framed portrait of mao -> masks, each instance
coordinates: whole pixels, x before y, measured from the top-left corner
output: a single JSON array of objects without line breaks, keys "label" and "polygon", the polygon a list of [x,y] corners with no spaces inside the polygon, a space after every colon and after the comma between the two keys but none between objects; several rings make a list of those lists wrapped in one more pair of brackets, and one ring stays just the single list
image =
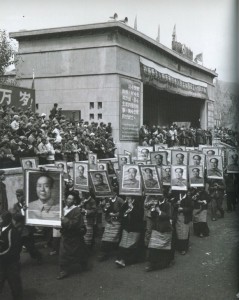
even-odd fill
[{"label": "framed portrait of mao", "polygon": [[133,164],[129,164],[131,165],[124,165],[121,171],[119,181],[119,193],[123,195],[142,195],[142,188],[141,175],[139,169],[139,165]]},{"label": "framed portrait of mao", "polygon": [[25,170],[24,178],[25,182],[25,186],[26,204],[27,208],[26,212],[26,224],[34,226],[42,226],[61,227],[62,208],[63,190],[63,179],[61,171],[53,171]]},{"label": "framed portrait of mao", "polygon": [[104,197],[109,196],[113,194],[111,185],[108,177],[108,172],[106,171],[102,171],[99,170],[95,171],[89,171],[89,175],[91,183],[94,193],[96,197]]},{"label": "framed portrait of mao", "polygon": [[78,161],[80,162],[73,162],[73,173],[74,189],[84,191],[89,191],[89,178],[88,174],[89,168],[88,163],[82,162]]},{"label": "framed portrait of mao", "polygon": [[146,195],[151,195],[158,194],[156,195],[162,194],[162,186],[159,174],[158,173],[157,167],[154,165],[149,165],[145,166],[139,166],[140,171],[142,180],[143,182],[144,190]]}]

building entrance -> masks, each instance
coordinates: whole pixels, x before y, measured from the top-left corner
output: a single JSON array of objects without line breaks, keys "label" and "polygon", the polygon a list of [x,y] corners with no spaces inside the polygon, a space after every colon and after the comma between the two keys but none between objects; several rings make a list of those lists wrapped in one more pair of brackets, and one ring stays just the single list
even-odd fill
[{"label": "building entrance", "polygon": [[143,93],[143,122],[149,125],[153,125],[168,126],[174,123],[182,123],[189,124],[194,127],[200,127],[201,116],[204,110],[205,100],[191,97],[187,97],[176,94],[171,93],[157,89],[154,87],[144,84]]}]

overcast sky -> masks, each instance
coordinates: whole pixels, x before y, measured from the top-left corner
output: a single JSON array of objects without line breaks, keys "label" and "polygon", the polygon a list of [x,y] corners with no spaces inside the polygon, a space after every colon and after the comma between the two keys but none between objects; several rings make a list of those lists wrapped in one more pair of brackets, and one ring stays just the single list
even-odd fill
[{"label": "overcast sky", "polygon": [[157,37],[158,25],[160,25],[160,42],[171,49],[172,33],[174,25],[176,23],[177,35],[177,40],[185,44],[194,52],[194,56],[199,53],[203,52],[203,65],[208,68],[215,69],[220,80],[236,82],[236,36],[237,0],[123,0],[16,0],[4,1],[2,0],[0,14],[0,29],[5,29],[9,32],[15,31],[88,24],[108,21],[110,16],[117,12],[121,20],[127,16],[129,20],[128,25],[133,27],[135,18],[137,14],[137,25],[139,31],[154,39]]}]

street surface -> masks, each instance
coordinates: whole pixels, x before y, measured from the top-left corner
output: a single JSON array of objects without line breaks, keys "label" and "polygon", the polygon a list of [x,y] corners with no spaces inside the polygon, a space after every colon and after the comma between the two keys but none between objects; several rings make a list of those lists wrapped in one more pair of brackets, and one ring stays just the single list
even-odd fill
[{"label": "street surface", "polygon": [[[210,236],[206,238],[198,238],[191,234],[190,243],[190,249],[187,255],[183,256],[176,254],[175,261],[175,265],[167,269],[146,273],[144,270],[146,263],[141,263],[127,267],[124,269],[118,269],[114,262],[113,258],[104,262],[98,262],[97,259],[98,250],[96,248],[91,258],[90,270],[85,272],[77,273],[63,280],[58,281],[56,278],[58,271],[57,256],[49,256],[49,249],[42,248],[41,250],[44,255],[44,263],[39,266],[29,257],[28,253],[22,253],[22,275],[24,290],[24,300],[73,300],[77,299],[92,300],[133,300],[150,299],[155,300],[159,299],[164,300],[203,300],[234,300],[239,287],[237,277],[238,216],[238,212],[225,213],[225,218],[214,222],[209,220]],[[6,283],[4,291],[0,299],[5,300],[11,299],[9,289]]]}]

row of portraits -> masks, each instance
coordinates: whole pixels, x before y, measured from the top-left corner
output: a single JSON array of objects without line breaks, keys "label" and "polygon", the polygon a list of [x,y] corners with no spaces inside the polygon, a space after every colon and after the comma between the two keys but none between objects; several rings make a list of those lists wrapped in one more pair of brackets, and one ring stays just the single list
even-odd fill
[{"label": "row of portraits", "polygon": [[[119,175],[120,194],[133,195],[142,195],[142,191],[149,195],[156,194],[162,194],[162,185],[171,185],[172,189],[179,190],[187,190],[188,184],[188,171],[189,173],[189,186],[204,186],[204,180],[202,174],[202,167],[186,166],[181,167],[175,166],[167,167],[164,169],[158,168],[154,165],[141,166],[135,165],[125,165]],[[59,171],[52,171],[28,170],[25,170],[25,181],[26,205],[28,208],[26,211],[26,218],[27,224],[32,225],[52,226],[55,227],[60,226],[60,221],[62,214],[63,189],[64,189],[62,173]],[[95,195],[99,197],[104,197],[111,196],[113,192],[109,177],[107,171],[87,171],[88,165],[81,163],[75,163],[74,167],[81,171],[75,178],[75,184],[79,189],[84,190],[89,189],[89,185],[93,188]]]}]

